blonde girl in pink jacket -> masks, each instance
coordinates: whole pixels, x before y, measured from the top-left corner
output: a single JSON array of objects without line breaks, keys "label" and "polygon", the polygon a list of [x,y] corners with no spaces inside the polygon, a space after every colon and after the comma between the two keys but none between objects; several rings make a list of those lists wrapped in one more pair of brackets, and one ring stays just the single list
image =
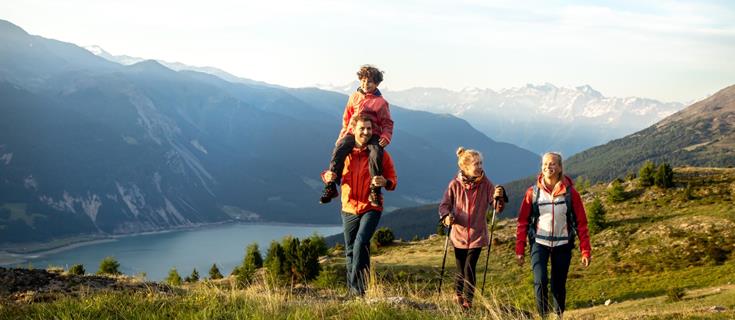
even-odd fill
[{"label": "blonde girl in pink jacket", "polygon": [[483,168],[483,157],[479,151],[459,147],[457,151],[459,173],[449,183],[439,207],[439,214],[444,225],[452,227],[449,235],[454,251],[456,264],[455,289],[454,301],[464,308],[470,308],[473,300],[476,280],[476,265],[482,249],[488,246],[488,232],[487,217],[488,209],[494,206],[498,214],[503,211],[507,197],[502,186],[495,187],[491,181],[486,177]]}]

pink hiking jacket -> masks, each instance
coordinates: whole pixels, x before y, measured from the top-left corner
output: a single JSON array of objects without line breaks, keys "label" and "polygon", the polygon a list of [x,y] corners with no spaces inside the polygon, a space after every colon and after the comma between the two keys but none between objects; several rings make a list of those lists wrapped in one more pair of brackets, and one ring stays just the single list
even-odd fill
[{"label": "pink hiking jacket", "polygon": [[457,177],[451,180],[439,206],[439,216],[454,215],[454,223],[450,235],[453,247],[463,249],[479,248],[489,245],[488,232],[488,227],[485,215],[493,213],[487,211],[495,204],[493,198],[495,187],[491,181],[483,175],[477,182],[467,182],[460,171]]}]

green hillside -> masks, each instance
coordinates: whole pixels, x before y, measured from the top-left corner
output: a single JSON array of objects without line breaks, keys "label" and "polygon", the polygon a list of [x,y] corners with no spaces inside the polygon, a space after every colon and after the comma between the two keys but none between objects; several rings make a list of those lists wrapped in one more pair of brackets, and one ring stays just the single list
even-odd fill
[{"label": "green hillside", "polygon": [[[484,295],[476,297],[475,308],[465,313],[451,303],[451,271],[454,266],[450,257],[441,296],[437,291],[444,239],[438,235],[425,240],[396,242],[392,245],[375,249],[372,257],[375,275],[366,299],[344,298],[342,251],[336,248],[322,259],[323,270],[317,279],[307,285],[275,287],[264,281],[262,271],[252,285],[243,289],[234,288],[229,279],[186,285],[167,290],[152,286],[110,285],[107,290],[92,286],[56,292],[50,289],[10,293],[0,290],[0,319],[13,319],[18,317],[71,319],[86,318],[111,318],[258,319],[267,318],[290,319],[352,318],[363,319],[452,319],[463,318],[486,319],[530,318],[534,314],[530,265],[518,267],[513,259],[515,224],[514,220],[502,220],[497,227]],[[600,198],[606,211],[605,228],[591,235],[593,258],[590,268],[583,268],[575,251],[568,281],[568,318],[577,319],[689,319],[733,319],[735,311],[735,169],[717,168],[675,168],[673,188],[640,187],[637,180],[622,181],[624,201],[610,202],[607,183],[595,185],[582,195],[588,209],[594,197]],[[484,252],[478,265],[478,285],[482,284],[485,256]]]},{"label": "green hillside", "polygon": [[634,172],[648,159],[657,163],[667,162],[675,166],[722,167],[731,167],[735,165],[735,85],[723,89],[715,94],[684,109],[643,130],[600,146],[594,147],[570,157],[564,164],[568,174],[575,177],[581,175],[590,178],[594,181],[605,181]]}]

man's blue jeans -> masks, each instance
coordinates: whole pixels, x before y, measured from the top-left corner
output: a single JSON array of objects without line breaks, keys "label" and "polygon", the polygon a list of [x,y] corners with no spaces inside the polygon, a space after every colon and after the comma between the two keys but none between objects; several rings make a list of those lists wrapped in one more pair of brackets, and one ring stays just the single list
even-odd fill
[{"label": "man's blue jeans", "polygon": [[342,212],[342,218],[344,230],[347,279],[348,288],[352,294],[364,295],[367,281],[369,275],[370,257],[370,241],[375,231],[381,216],[381,211],[369,211],[360,215]]},{"label": "man's blue jeans", "polygon": [[551,248],[534,242],[531,249],[531,263],[534,279],[534,286],[537,310],[543,318],[550,310],[548,295],[548,287],[549,281],[547,269],[549,260],[551,260],[551,291],[553,299],[553,309],[556,314],[562,314],[565,309],[566,287],[567,274],[570,266],[572,245],[567,244]]}]

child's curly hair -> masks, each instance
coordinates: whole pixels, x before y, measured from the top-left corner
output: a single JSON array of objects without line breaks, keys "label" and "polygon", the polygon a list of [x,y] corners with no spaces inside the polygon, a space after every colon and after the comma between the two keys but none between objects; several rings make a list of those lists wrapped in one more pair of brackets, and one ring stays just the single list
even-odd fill
[{"label": "child's curly hair", "polygon": [[383,74],[384,72],[380,70],[376,67],[372,65],[368,64],[361,66],[357,73],[358,79],[366,78],[370,80],[376,84],[380,84],[383,80]]}]

